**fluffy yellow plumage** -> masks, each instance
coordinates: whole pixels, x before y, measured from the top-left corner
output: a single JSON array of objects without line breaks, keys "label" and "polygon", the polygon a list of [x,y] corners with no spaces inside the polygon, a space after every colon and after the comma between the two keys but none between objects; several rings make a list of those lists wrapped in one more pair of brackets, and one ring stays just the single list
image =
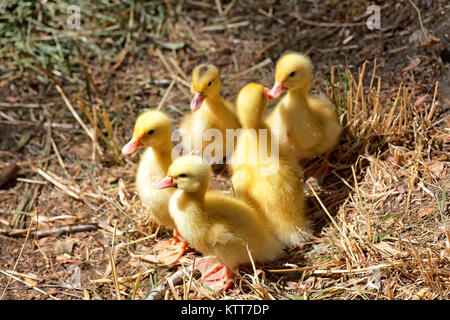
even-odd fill
[{"label": "fluffy yellow plumage", "polygon": [[283,149],[288,150],[301,159],[320,155],[329,151],[338,143],[342,127],[336,114],[334,106],[325,96],[310,97],[309,93],[311,85],[313,67],[310,60],[306,56],[296,53],[288,53],[280,58],[276,64],[275,83],[272,89],[266,91],[270,98],[276,98],[286,91],[287,93],[276,106],[266,120],[267,125],[273,130],[279,130],[280,145]]},{"label": "fluffy yellow plumage", "polygon": [[169,208],[181,236],[186,239],[189,244],[206,256],[213,256],[221,263],[232,270],[242,264],[251,262],[246,247],[246,243],[254,260],[259,261],[273,260],[283,251],[280,244],[263,223],[254,209],[244,202],[216,191],[209,191],[210,167],[202,158],[195,156],[183,156],[174,161],[168,171],[168,176],[164,185],[159,182],[158,187],[174,187],[178,188],[171,198]]},{"label": "fluffy yellow plumage", "polygon": [[[183,146],[196,154],[202,153],[207,156],[211,155],[215,163],[220,163],[224,157],[233,153],[234,137],[227,139],[226,129],[238,129],[240,125],[234,110],[232,104],[221,96],[220,91],[222,86],[219,71],[216,67],[210,64],[201,64],[194,69],[192,73],[191,91],[194,96],[191,103],[191,110],[195,112],[186,115],[180,125],[181,132],[184,133],[183,140]],[[220,141],[216,141],[210,136],[204,135],[207,129],[216,129],[219,134],[224,138]],[[217,143],[221,143],[221,145],[217,145],[217,155],[214,149]],[[214,140],[214,146],[209,145],[213,142],[209,141]],[[207,133],[215,134],[214,130]]]},{"label": "fluffy yellow plumage", "polygon": [[174,190],[157,190],[153,188],[153,184],[157,181],[166,176],[167,171],[172,162],[171,155],[172,150],[171,135],[171,120],[166,114],[155,110],[151,110],[140,115],[136,120],[133,133],[133,139],[121,150],[125,155],[134,152],[140,147],[148,147],[140,158],[136,179],[137,189],[140,197],[151,216],[159,223],[169,228],[175,229],[175,225],[168,211],[168,202]]},{"label": "fluffy yellow plumage", "polygon": [[[158,190],[153,187],[154,183],[166,176],[168,168],[172,164],[171,121],[169,117],[164,113],[159,111],[151,110],[140,115],[136,121],[134,126],[133,137],[128,144],[123,147],[122,154],[129,154],[134,152],[140,147],[148,147],[141,157],[138,167],[136,178],[136,184],[138,193],[145,207],[153,219],[167,228],[176,229],[176,226],[169,212],[169,200],[173,193],[173,190]],[[169,264],[176,262],[185,252],[187,244],[183,239],[179,237],[175,229],[173,238],[166,242],[160,243],[155,249],[162,252],[158,255],[158,259],[163,262]]]},{"label": "fluffy yellow plumage", "polygon": [[[267,106],[267,98],[264,93],[264,87],[259,84],[252,83],[245,86],[240,92],[237,99],[237,111],[244,130],[239,136],[237,145],[232,164],[232,183],[237,197],[246,201],[256,208],[260,212],[261,220],[270,225],[273,232],[285,246],[294,246],[304,241],[304,234],[299,229],[309,232],[309,221],[306,216],[304,204],[303,179],[303,171],[294,157],[281,148],[277,151],[276,144],[272,145],[272,136],[271,131],[264,123],[262,118]],[[268,137],[264,137],[266,131]]]}]

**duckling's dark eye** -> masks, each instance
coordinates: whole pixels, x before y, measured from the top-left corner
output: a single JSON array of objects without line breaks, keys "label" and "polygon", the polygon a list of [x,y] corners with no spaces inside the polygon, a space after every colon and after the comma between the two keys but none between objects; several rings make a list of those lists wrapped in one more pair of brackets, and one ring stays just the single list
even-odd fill
[{"label": "duckling's dark eye", "polygon": [[154,129],[150,130],[146,133],[149,135],[152,135],[154,133]]},{"label": "duckling's dark eye", "polygon": [[182,178],[187,177],[187,174],[183,174],[185,173],[181,174],[178,176]]},{"label": "duckling's dark eye", "polygon": [[290,73],[289,76],[290,77],[294,77],[295,75],[295,71],[294,71]]},{"label": "duckling's dark eye", "polygon": [[212,81],[211,80],[208,84],[208,86],[211,86],[212,85]]}]

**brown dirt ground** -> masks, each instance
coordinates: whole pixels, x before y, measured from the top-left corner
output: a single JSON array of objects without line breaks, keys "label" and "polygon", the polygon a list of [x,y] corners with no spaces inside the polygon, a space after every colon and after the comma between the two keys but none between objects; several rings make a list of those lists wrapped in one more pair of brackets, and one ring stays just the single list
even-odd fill
[{"label": "brown dirt ground", "polygon": [[[176,61],[181,72],[169,61],[172,71],[180,78],[165,103],[164,110],[173,116],[175,126],[188,108],[190,97],[188,84],[190,72],[199,63],[209,61],[218,66],[224,78],[223,95],[233,100],[244,83],[255,81],[271,86],[276,58],[288,50],[304,52],[310,56],[315,66],[314,91],[328,91],[331,66],[344,70],[346,66],[356,79],[363,62],[368,60],[366,72],[371,74],[375,57],[377,64],[377,74],[382,80],[381,103],[396,94],[399,84],[415,89],[412,101],[428,93],[424,106],[431,104],[435,82],[439,81],[439,103],[435,113],[436,128],[448,134],[443,140],[428,144],[428,156],[422,159],[433,175],[433,185],[448,187],[449,155],[448,123],[450,90],[449,38],[450,22],[450,4],[446,1],[415,1],[421,10],[423,24],[441,42],[423,47],[413,40],[413,34],[421,31],[417,13],[408,1],[391,1],[381,4],[381,30],[369,30],[362,24],[368,1],[325,1],[321,4],[305,1],[298,4],[294,1],[264,1],[253,4],[235,3],[225,18],[219,16],[214,2],[199,4],[194,1],[184,1],[177,6],[165,3],[168,13],[159,39],[149,38],[143,30],[133,33],[129,49],[122,60],[121,51],[113,48],[114,37],[87,36],[87,42],[98,46],[113,58],[86,52],[84,63],[98,88],[86,93],[83,72],[59,78],[77,113],[83,114],[76,102],[80,97],[100,110],[106,105],[114,137],[109,136],[104,126],[99,129],[120,147],[129,139],[134,120],[146,107],[157,107],[172,80],[156,51],[161,49],[166,59]],[[123,164],[118,164],[112,151],[98,137],[101,154],[93,152],[93,144],[75,120],[50,80],[42,81],[43,74],[34,69],[9,66],[2,71],[18,73],[18,77],[0,79],[0,102],[10,107],[0,108],[0,171],[13,162],[19,166],[18,180],[7,183],[0,190],[0,277],[0,295],[6,289],[3,299],[117,299],[110,260],[114,225],[117,221],[117,240],[114,258],[122,297],[129,299],[139,272],[143,272],[136,298],[144,298],[152,285],[178,269],[180,264],[168,267],[152,262],[156,236],[132,245],[126,243],[154,234],[158,227],[152,222],[137,216],[141,209],[135,196],[134,175],[140,153],[123,159]],[[387,175],[399,158],[409,159],[409,143],[368,140],[350,152],[350,134],[347,130],[330,161],[346,167],[336,172],[353,186],[351,165],[355,164],[362,192],[369,192],[374,186],[367,176],[368,171],[387,173],[381,179],[399,192],[383,199],[382,206],[376,208],[374,226],[385,236],[429,243],[419,254],[433,257],[434,268],[448,278],[448,200],[444,201],[440,217],[432,199],[422,203],[423,191],[407,192],[410,183],[408,172],[391,178]],[[364,293],[367,277],[298,272],[272,273],[267,270],[289,268],[284,263],[304,267],[324,264],[321,250],[331,250],[327,241],[316,241],[294,249],[274,264],[259,267],[267,284],[266,291],[276,299],[299,298],[307,294],[310,299],[413,299],[418,298],[449,299],[449,283],[440,281],[440,290],[428,284],[426,275],[417,283],[418,276],[408,277],[408,270],[395,269],[382,277],[389,280],[382,291],[370,294]],[[349,208],[348,202],[354,191],[343,183],[339,176],[331,174],[317,191],[332,216],[340,215],[338,226],[353,223],[357,208]],[[27,230],[33,217],[18,212],[38,213],[42,219],[37,226],[42,229],[89,223],[97,223],[97,230],[34,239],[32,234],[26,242],[26,234],[11,236],[11,229]],[[308,192],[309,212],[317,217],[315,237],[325,239],[331,235],[333,227],[316,198]],[[228,296],[239,299],[261,297],[249,283],[252,269],[242,268],[239,285]],[[404,207],[407,201],[410,215],[396,218],[397,233],[389,233],[389,220],[378,219]],[[37,173],[38,168],[50,173],[65,186],[74,186],[76,195],[83,194],[78,200]],[[226,78],[258,64],[268,58],[273,62],[227,82]],[[227,174],[219,180],[216,173],[212,187],[228,190]],[[206,26],[245,22],[240,26],[209,31]],[[119,180],[125,182],[126,192],[123,201],[119,195]],[[307,171],[311,171],[320,159],[314,159],[304,164]],[[402,71],[417,57],[421,63],[409,71]],[[170,231],[160,229],[157,239],[170,238]],[[188,297],[192,299],[207,299],[195,289]],[[52,138],[66,167],[64,171],[51,142]],[[167,49],[167,44],[183,42],[183,47],[175,50]],[[352,263],[342,254],[339,261],[344,268]],[[383,159],[382,171],[370,157]],[[28,133],[29,139],[23,147],[15,148]],[[191,251],[184,262],[189,263],[197,253]],[[447,260],[438,253],[447,246]],[[120,16],[127,22],[129,13],[125,10]],[[415,294],[401,290],[413,286]],[[370,79],[368,75],[363,86],[368,86]],[[352,287],[352,292],[337,288]],[[414,164],[404,159],[405,166]],[[411,257],[413,250],[404,249]],[[222,1],[223,8],[231,2]],[[81,119],[90,124],[84,114]],[[380,263],[372,260],[367,265]],[[420,179],[412,182],[420,185]]]}]

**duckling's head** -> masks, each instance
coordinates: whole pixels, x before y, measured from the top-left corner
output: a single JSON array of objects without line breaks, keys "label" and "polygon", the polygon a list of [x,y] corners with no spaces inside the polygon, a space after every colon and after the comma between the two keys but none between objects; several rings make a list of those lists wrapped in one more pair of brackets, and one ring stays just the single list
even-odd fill
[{"label": "duckling's head", "polygon": [[191,92],[194,96],[191,102],[190,107],[192,111],[198,110],[201,106],[205,98],[211,98],[216,96],[220,94],[221,86],[221,81],[219,72],[218,68],[213,65],[209,64],[200,64],[194,69],[192,73]]},{"label": "duckling's head", "polygon": [[150,110],[140,115],[136,120],[133,133],[133,137],[122,149],[122,154],[126,155],[135,152],[138,148],[142,146],[157,148],[170,146],[171,132],[171,121],[168,115],[162,112],[154,110]]},{"label": "duckling's head", "polygon": [[155,183],[153,188],[162,189],[173,187],[184,190],[186,192],[204,194],[209,187],[210,171],[210,167],[204,159],[198,156],[190,155],[182,156],[175,160],[169,168],[168,171],[167,177]]},{"label": "duckling's head", "polygon": [[278,61],[276,65],[275,76],[275,83],[271,90],[265,89],[266,94],[268,95],[269,99],[276,99],[284,92],[288,90],[299,89],[305,90],[307,92],[310,88],[312,77],[313,66],[309,58],[301,54],[293,52],[294,53],[288,53],[282,56]]},{"label": "duckling's head", "polygon": [[255,83],[249,83],[242,88],[239,93],[237,98],[236,105],[238,116],[243,128],[255,128],[261,124],[263,117],[267,107],[268,101],[267,97],[264,92],[264,88],[263,85]]}]

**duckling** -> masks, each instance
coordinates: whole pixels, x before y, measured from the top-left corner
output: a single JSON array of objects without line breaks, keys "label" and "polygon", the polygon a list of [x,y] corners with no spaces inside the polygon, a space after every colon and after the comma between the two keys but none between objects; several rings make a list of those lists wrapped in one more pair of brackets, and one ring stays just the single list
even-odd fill
[{"label": "duckling", "polygon": [[249,83],[241,89],[237,98],[237,110],[240,121],[243,127],[239,136],[235,152],[232,161],[232,176],[231,181],[237,197],[246,201],[258,210],[275,234],[285,247],[293,247],[305,241],[305,233],[310,232],[310,222],[305,212],[303,171],[297,160],[290,152],[278,147],[277,136],[273,134],[271,129],[264,123],[263,116],[267,108],[268,100],[264,92],[264,88],[261,84]]},{"label": "duckling", "polygon": [[170,213],[181,235],[194,248],[207,257],[194,266],[201,271],[203,282],[216,290],[227,290],[231,285],[230,280],[234,278],[236,269],[239,265],[251,262],[247,249],[247,245],[253,259],[260,262],[275,260],[282,252],[282,246],[263,223],[254,209],[244,202],[218,191],[209,190],[211,168],[203,158],[193,155],[179,157],[170,167],[167,176],[153,186],[158,189],[173,188],[179,189],[171,196],[169,207]]},{"label": "duckling", "polygon": [[168,228],[174,229],[174,237],[168,241],[158,245],[156,249],[163,251],[158,255],[158,259],[168,264],[174,263],[183,255],[186,250],[187,244],[183,239],[179,237],[175,224],[169,213],[168,204],[174,190],[155,190],[152,185],[167,174],[167,171],[172,162],[171,123],[169,116],[162,112],[154,110],[150,110],[140,115],[136,120],[133,133],[133,137],[122,149],[122,154],[127,155],[133,153],[140,147],[148,147],[140,158],[136,178],[136,182],[138,193],[145,207],[149,212],[151,217],[160,224]]},{"label": "duckling", "polygon": [[[194,95],[189,108],[194,112],[185,116],[180,125],[180,131],[184,130],[185,132],[182,137],[184,147],[198,155],[201,154],[211,163],[212,162],[219,164],[223,163],[223,158],[232,155],[234,148],[235,139],[234,135],[227,137],[226,129],[239,129],[240,125],[233,107],[231,103],[223,98],[220,93],[222,84],[218,68],[210,64],[200,64],[192,71],[191,93]],[[207,130],[209,129],[216,129],[217,131]],[[213,135],[216,139],[211,139]]]},{"label": "duckling", "polygon": [[[275,83],[271,90],[264,89],[270,99],[277,99],[283,92],[288,91],[265,121],[270,128],[279,130],[280,147],[291,152],[300,159],[308,158],[326,153],[338,144],[342,128],[333,105],[325,96],[313,97],[309,96],[312,78],[313,67],[309,58],[301,54],[293,52],[283,55],[276,64],[275,77]],[[329,159],[329,154],[325,157]]]}]

